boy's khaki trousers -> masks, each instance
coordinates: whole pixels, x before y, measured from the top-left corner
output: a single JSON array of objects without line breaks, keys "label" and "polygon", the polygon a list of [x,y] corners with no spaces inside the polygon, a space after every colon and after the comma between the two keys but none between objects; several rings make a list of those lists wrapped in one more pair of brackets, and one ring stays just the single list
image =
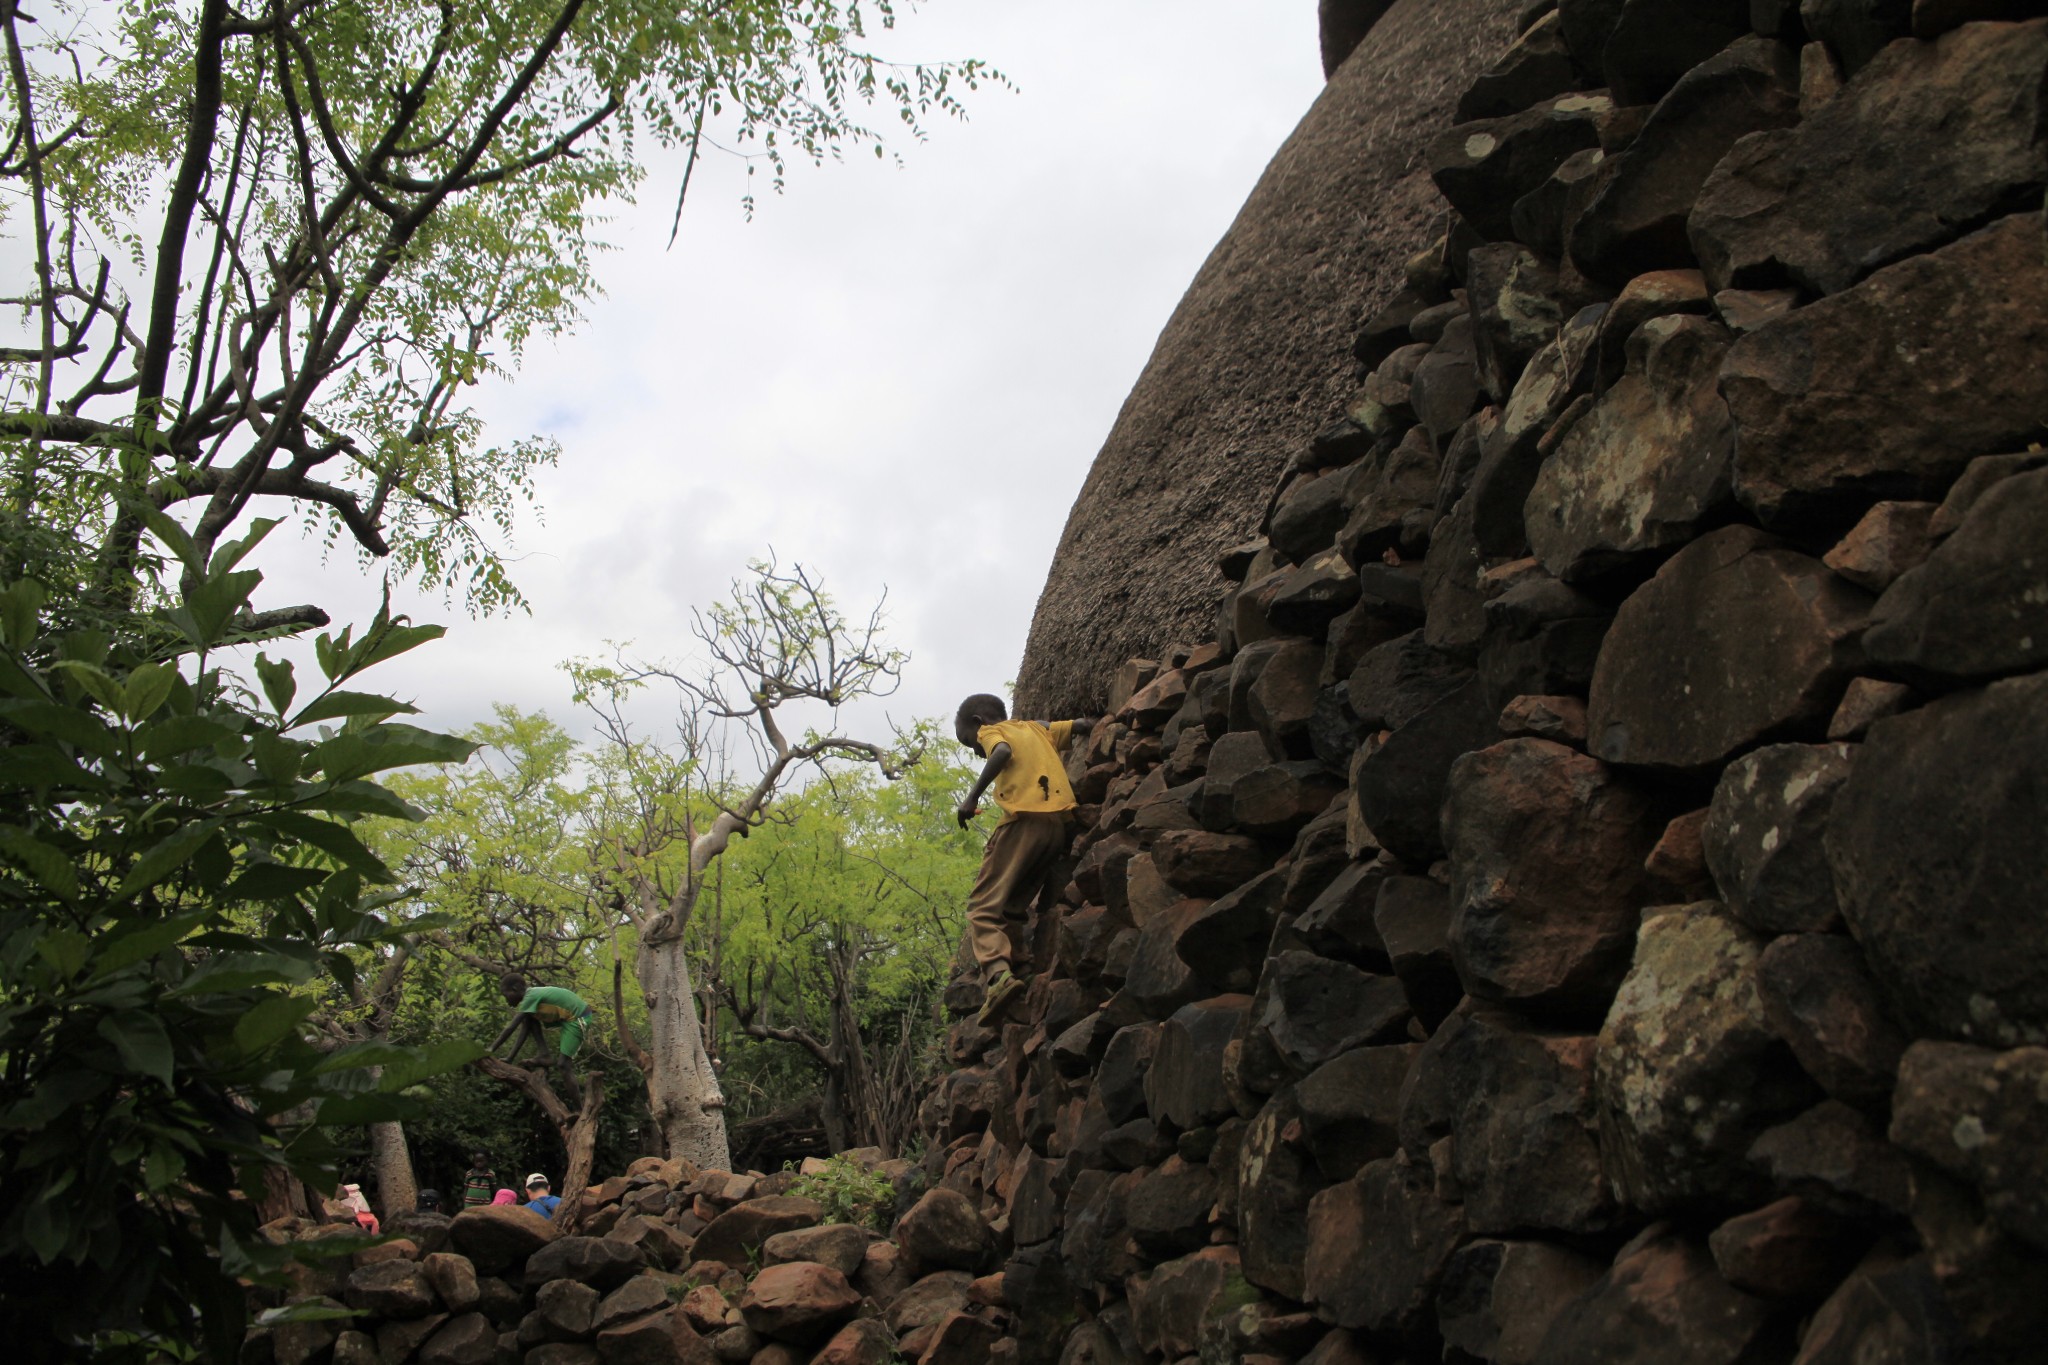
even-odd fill
[{"label": "boy's khaki trousers", "polygon": [[1004,819],[990,835],[978,875],[968,898],[967,942],[985,984],[1011,968],[1011,944],[1004,927],[1006,915],[1014,907],[1018,919],[1028,912],[1030,901],[1035,897],[1051,864],[1067,849],[1071,812],[1015,812]]}]

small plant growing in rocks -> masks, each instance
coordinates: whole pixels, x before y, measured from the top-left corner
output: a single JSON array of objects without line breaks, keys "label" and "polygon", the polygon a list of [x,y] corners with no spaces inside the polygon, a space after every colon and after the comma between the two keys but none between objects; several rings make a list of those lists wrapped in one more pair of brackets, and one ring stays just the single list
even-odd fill
[{"label": "small plant growing in rocks", "polygon": [[822,1170],[799,1176],[791,1188],[790,1194],[816,1201],[823,1207],[826,1222],[858,1224],[885,1232],[895,1196],[894,1186],[887,1177],[842,1156],[827,1159]]}]

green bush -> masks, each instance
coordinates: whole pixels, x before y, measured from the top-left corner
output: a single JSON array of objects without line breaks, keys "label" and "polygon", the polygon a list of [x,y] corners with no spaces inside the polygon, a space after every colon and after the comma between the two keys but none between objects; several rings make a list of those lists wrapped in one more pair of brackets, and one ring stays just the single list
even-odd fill
[{"label": "green bush", "polygon": [[324,683],[301,698],[291,665],[256,655],[261,699],[219,665],[261,575],[236,567],[270,525],[202,559],[176,524],[146,508],[150,528],[186,562],[183,601],[156,613],[107,614],[108,629],[77,625],[33,578],[0,587],[0,1217],[0,1331],[23,1358],[236,1358],[251,1282],[278,1281],[286,1255],[254,1235],[268,1178],[284,1173],[325,1186],[333,1177],[327,1127],[405,1116],[401,1090],[478,1054],[476,1045],[315,1047],[306,1024],[328,985],[346,987],[355,950],[379,950],[402,932],[381,913],[403,893],[349,826],[363,815],[411,817],[411,809],[370,778],[398,766],[463,760],[469,744],[391,720],[411,707],[344,686],[366,669],[441,634],[382,612],[359,639],[346,629],[316,643]]},{"label": "green bush", "polygon": [[789,1191],[794,1195],[813,1200],[821,1205],[827,1222],[863,1225],[881,1232],[887,1231],[895,1196],[894,1185],[885,1175],[864,1168],[844,1155],[827,1158],[822,1171],[799,1176]]}]

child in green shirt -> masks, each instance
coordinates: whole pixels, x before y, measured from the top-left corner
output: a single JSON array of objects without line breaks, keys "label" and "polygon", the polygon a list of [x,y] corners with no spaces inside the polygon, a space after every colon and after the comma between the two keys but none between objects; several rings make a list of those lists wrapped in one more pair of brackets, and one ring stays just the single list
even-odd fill
[{"label": "child in green shirt", "polygon": [[516,1030],[520,1036],[504,1060],[514,1061],[529,1039],[545,1050],[545,1027],[560,1026],[555,1063],[571,1105],[581,1107],[581,1091],[570,1064],[579,1050],[594,1011],[580,996],[562,987],[532,986],[519,973],[508,973],[500,979],[501,993],[516,1012],[492,1045],[494,1054]]}]

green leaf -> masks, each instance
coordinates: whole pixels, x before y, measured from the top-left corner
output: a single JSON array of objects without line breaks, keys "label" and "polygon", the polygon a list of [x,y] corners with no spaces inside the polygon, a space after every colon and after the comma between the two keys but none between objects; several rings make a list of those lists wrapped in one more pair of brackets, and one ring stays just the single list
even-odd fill
[{"label": "green leaf", "polygon": [[231,901],[263,901],[295,896],[316,887],[332,874],[326,869],[306,867],[271,862],[257,864],[248,868],[222,891],[223,897]]},{"label": "green leaf", "polygon": [[53,702],[11,701],[0,704],[0,717],[22,729],[77,746],[103,758],[113,758],[119,751],[114,731],[86,708]]},{"label": "green leaf", "polygon": [[319,971],[315,964],[281,953],[225,953],[207,962],[177,987],[165,993],[166,997],[186,997],[204,994],[225,994],[257,987],[280,985],[300,985],[312,979]]},{"label": "green leaf", "polygon": [[27,744],[7,748],[5,765],[0,765],[0,787],[20,789],[42,789],[80,787],[101,790],[106,785],[95,775],[80,768],[65,754],[53,746],[45,744]]},{"label": "green leaf", "polygon": [[[361,1315],[354,1310],[329,1304],[316,1299],[309,1299],[300,1302],[264,1310],[255,1317],[257,1326],[274,1327],[293,1323],[351,1319]],[[328,1239],[351,1250],[360,1246],[357,1238],[343,1239]]]},{"label": "green leaf", "polygon": [[184,527],[150,502],[143,500],[132,500],[127,504],[130,510],[138,514],[151,532],[170,549],[193,575],[198,576],[205,574],[206,566],[193,540]]},{"label": "green leaf", "polygon": [[264,730],[254,736],[250,745],[250,754],[263,777],[272,784],[288,784],[296,779],[308,754],[306,746]]},{"label": "green leaf", "polygon": [[381,720],[397,714],[417,714],[417,708],[381,695],[339,690],[329,692],[311,702],[291,720],[285,728],[290,729],[319,721],[355,716],[370,716]]},{"label": "green leaf", "polygon": [[117,902],[126,900],[161,880],[194,854],[202,844],[217,833],[221,820],[214,818],[179,830],[143,854],[132,866],[114,893],[113,899]]},{"label": "green leaf", "polygon": [[58,974],[61,980],[68,980],[82,969],[90,955],[91,945],[87,936],[67,928],[56,928],[43,935],[36,943],[37,952]]},{"label": "green leaf", "polygon": [[480,1043],[466,1039],[446,1039],[410,1049],[407,1056],[387,1062],[379,1081],[379,1089],[388,1093],[397,1093],[423,1081],[458,1069],[485,1055],[488,1049]]},{"label": "green leaf", "polygon": [[327,1098],[320,1103],[314,1121],[321,1126],[347,1126],[405,1120],[417,1111],[417,1105],[398,1095],[371,1092],[362,1094]]},{"label": "green leaf", "polygon": [[40,612],[47,596],[42,584],[31,579],[24,579],[0,590],[0,636],[8,646],[16,650],[26,650],[36,639]]},{"label": "green leaf", "polygon": [[141,665],[130,674],[123,688],[121,712],[132,724],[144,721],[164,704],[178,679],[176,667],[166,663],[155,662]]},{"label": "green leaf", "polygon": [[74,659],[65,659],[55,662],[54,667],[63,670],[83,687],[85,691],[110,712],[121,714],[124,697],[121,684],[103,669],[94,664]]},{"label": "green leaf", "polygon": [[137,732],[138,745],[145,756],[157,761],[202,748],[208,749],[239,734],[239,728],[214,717],[195,715],[175,715],[151,722]]},{"label": "green leaf", "polygon": [[114,1045],[129,1069],[158,1079],[168,1086],[172,1083],[174,1058],[171,1042],[162,1020],[155,1014],[142,1010],[122,1010],[101,1017],[97,1029],[98,1034]]},{"label": "green leaf", "polygon": [[262,687],[276,714],[282,717],[289,707],[296,692],[293,663],[289,660],[271,660],[265,653],[259,653],[254,662]]},{"label": "green leaf", "polygon": [[372,815],[418,823],[424,816],[418,808],[381,786],[365,781],[352,781],[338,784],[315,796],[297,803],[300,810],[323,811],[344,815]]},{"label": "green leaf", "polygon": [[78,900],[79,889],[75,871],[68,857],[58,849],[13,826],[0,826],[0,852],[21,865],[46,889],[66,901]]},{"label": "green leaf", "polygon": [[297,812],[280,811],[257,817],[252,823],[267,826],[324,852],[344,865],[372,878],[381,880],[389,877],[389,869],[344,824]]},{"label": "green leaf", "polygon": [[473,742],[403,724],[386,724],[367,731],[349,731],[314,746],[308,769],[322,772],[332,781],[340,782],[360,778],[376,772],[416,765],[466,762],[480,746]]},{"label": "green leaf", "polygon": [[155,956],[174,946],[211,917],[212,911],[198,910],[154,921],[107,938],[103,941],[93,975],[93,980],[102,980],[134,964]]},{"label": "green leaf", "polygon": [[45,1266],[58,1258],[71,1238],[71,1219],[67,1202],[58,1197],[58,1191],[46,1191],[44,1196],[31,1203],[23,1220],[23,1236],[37,1257]]},{"label": "green leaf", "polygon": [[223,578],[280,523],[277,518],[252,518],[249,524],[249,533],[240,539],[217,547],[207,571],[210,577]]},{"label": "green leaf", "polygon": [[313,996],[291,996],[275,994],[250,1009],[235,1025],[234,1040],[244,1052],[252,1055],[260,1053],[291,1032],[319,1006],[319,999]]},{"label": "green leaf", "polygon": [[186,596],[185,609],[189,612],[194,642],[202,646],[210,646],[222,641],[228,621],[246,605],[251,594],[261,581],[262,573],[253,570],[220,574],[209,578],[194,586]]}]

